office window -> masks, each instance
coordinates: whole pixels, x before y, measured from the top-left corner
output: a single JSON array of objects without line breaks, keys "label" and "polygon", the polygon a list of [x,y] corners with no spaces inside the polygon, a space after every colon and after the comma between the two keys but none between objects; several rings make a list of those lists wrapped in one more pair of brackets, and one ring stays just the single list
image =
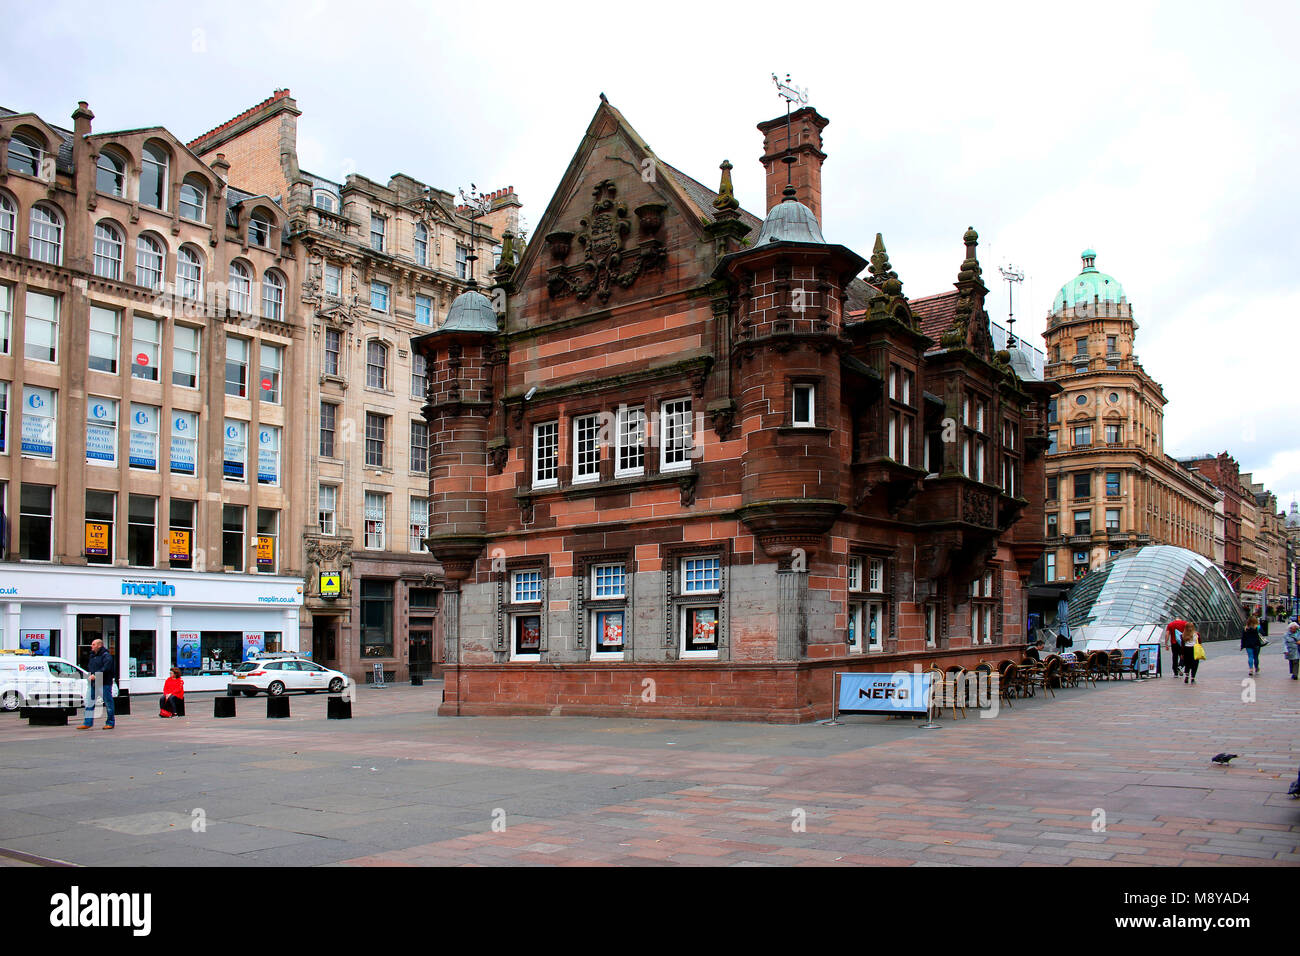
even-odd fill
[{"label": "office window", "polygon": [[129,467],[148,470],[157,470],[159,431],[159,414],[161,410],[157,407],[132,403],[130,407],[131,422],[129,441]]},{"label": "office window", "polygon": [[330,403],[322,402],[320,408],[320,430],[319,451],[320,457],[335,458],[335,436],[337,405]]},{"label": "office window", "polygon": [[386,515],[387,495],[374,492],[364,492],[365,548],[375,550],[383,550],[385,546]]},{"label": "office window", "polygon": [[1121,493],[1121,481],[1119,472],[1107,472],[1105,480],[1106,482],[1106,496],[1119,496]]},{"label": "office window", "polygon": [[244,571],[245,553],[244,535],[245,531],[245,506],[225,504],[223,508],[222,564],[230,570],[240,572]]},{"label": "office window", "polygon": [[318,520],[319,530],[322,535],[333,536],[336,532],[337,487],[332,485],[320,484],[318,488]]},{"label": "office window", "polygon": [[1046,536],[1050,539],[1059,535],[1058,515],[1055,512],[1046,514]]},{"label": "office window", "polygon": [[20,497],[19,556],[21,560],[50,561],[52,556],[53,522],[53,487],[22,483]]},{"label": "office window", "polygon": [[161,290],[165,266],[165,253],[161,242],[146,234],[141,234],[137,240],[136,271],[135,281],[137,285],[156,291]]},{"label": "office window", "polygon": [[456,245],[456,265],[457,277],[460,279],[467,279],[469,275],[469,257],[470,251],[469,247],[459,244]]},{"label": "office window", "polygon": [[1082,447],[1091,445],[1092,441],[1092,430],[1091,426],[1075,426],[1073,429],[1073,436],[1072,440],[1075,447]]},{"label": "office window", "polygon": [[168,154],[158,146],[148,142],[143,148],[141,159],[141,170],[139,180],[139,200],[141,204],[162,210],[166,209],[168,162]]},{"label": "office window", "polygon": [[86,458],[88,462],[116,465],[118,441],[118,401],[113,399],[89,396],[87,402]]},{"label": "office window", "polygon": [[57,424],[57,390],[26,386],[24,390],[22,422],[21,453],[26,456],[53,459],[56,442]]},{"label": "office window", "polygon": [[160,320],[136,314],[133,318],[133,334],[131,350],[132,360],[131,368],[133,377],[151,381],[159,381],[159,361],[161,338],[161,324]]},{"label": "office window", "polygon": [[1086,337],[1079,337],[1075,339],[1076,349],[1076,358],[1086,357],[1088,353]]},{"label": "office window", "polygon": [[115,519],[116,495],[111,492],[88,489],[85,494],[85,529],[84,550],[88,564],[97,564],[108,565],[113,563],[115,548]]},{"label": "office window", "polygon": [[270,241],[272,224],[269,216],[263,211],[259,209],[254,211],[250,217],[248,231],[248,240],[250,245],[266,248],[270,246]]},{"label": "office window", "polygon": [[173,328],[173,361],[172,384],[178,387],[197,390],[199,382],[200,334],[198,329],[176,324]]},{"label": "office window", "polygon": [[190,569],[193,565],[193,541],[195,502],[174,497],[170,499],[169,510],[168,556],[170,569]]},{"label": "office window", "polygon": [[58,354],[59,318],[59,301],[57,297],[33,291],[29,288],[25,296],[26,319],[25,334],[25,356],[29,359],[45,362],[56,362]]},{"label": "office window", "polygon": [[427,386],[427,360],[424,355],[417,353],[412,353],[411,380],[411,396],[422,401],[426,398]]},{"label": "office window", "polygon": [[386,219],[372,212],[371,219],[370,240],[371,248],[376,251],[384,252],[384,247],[386,227]]},{"label": "office window", "polygon": [[1087,535],[1091,534],[1091,511],[1075,511],[1073,516],[1074,524],[1074,535]]},{"label": "office window", "polygon": [[392,657],[394,652],[393,633],[394,581],[363,579],[360,586],[361,632],[361,658]]},{"label": "office window", "polygon": [[1073,497],[1076,499],[1086,499],[1091,497],[1091,472],[1078,472],[1073,474]]},{"label": "office window", "polygon": [[416,319],[417,323],[425,325],[432,325],[433,319],[433,307],[431,297],[423,295],[417,294],[415,298],[415,303]]},{"label": "office window", "polygon": [[258,448],[257,479],[259,484],[268,485],[278,485],[280,470],[281,430],[279,426],[261,425],[258,434]]},{"label": "office window", "polygon": [[229,277],[227,294],[229,311],[244,314],[251,312],[252,292],[252,270],[244,263],[236,261],[231,263],[229,271]]},{"label": "office window", "polygon": [[366,416],[365,429],[365,461],[367,466],[383,467],[385,463],[386,430],[388,420],[386,416],[368,412]]},{"label": "office window", "polygon": [[313,195],[313,203],[314,207],[333,213],[337,211],[336,201],[334,196],[328,192],[321,190],[317,190]]},{"label": "office window", "polygon": [[198,432],[198,413],[179,410],[173,410],[171,416],[172,422],[170,452],[170,469],[172,473],[187,475],[196,475]]},{"label": "office window", "polygon": [[417,223],[414,232],[414,256],[415,260],[419,265],[423,266],[427,265],[428,233],[427,227],[422,223]]},{"label": "office window", "polygon": [[7,168],[11,171],[33,176],[39,176],[42,161],[46,154],[41,141],[22,133],[13,133],[8,145]]},{"label": "office window", "polygon": [[1120,509],[1106,509],[1106,529],[1109,531],[1116,531],[1120,530]]},{"label": "office window", "polygon": [[1104,435],[1106,444],[1111,445],[1120,443],[1122,439],[1122,426],[1118,425],[1104,425]]},{"label": "office window", "polygon": [[182,184],[180,190],[179,210],[182,217],[195,222],[204,222],[207,190],[203,182],[199,177],[192,175],[187,177]]},{"label": "office window", "polygon": [[279,510],[258,508],[257,516],[256,569],[258,573],[274,574],[277,570]]},{"label": "office window", "polygon": [[532,483],[533,487],[552,487],[558,483],[558,422],[548,422],[534,426],[533,435],[533,470]]},{"label": "office window", "polygon": [[851,555],[848,559],[847,572],[847,589],[850,591],[860,591],[862,587],[862,558]]},{"label": "office window", "polygon": [[95,228],[93,262],[93,270],[95,275],[112,280],[121,280],[124,241],[121,232],[114,224],[107,222],[99,222]]},{"label": "office window", "polygon": [[272,404],[280,404],[281,398],[281,379],[283,360],[283,348],[279,346],[263,344],[260,347],[260,401]]},{"label": "office window", "polygon": [[1058,432],[1055,428],[1048,431],[1048,447],[1046,451],[1049,454],[1055,454],[1058,450]]},{"label": "office window", "polygon": [[385,283],[377,281],[371,281],[371,288],[370,303],[372,310],[385,313],[389,312],[390,286]]},{"label": "office window", "polygon": [[810,384],[795,384],[792,389],[793,409],[792,424],[796,427],[815,427],[815,387]]},{"label": "office window", "polygon": [[247,396],[247,384],[249,349],[250,341],[234,337],[228,337],[226,341],[226,353],[225,394],[241,398]]},{"label": "office window", "polygon": [[118,366],[119,338],[121,312],[92,305],[89,309],[89,350],[88,367],[93,370],[116,374]]},{"label": "office window", "polygon": [[1046,500],[1055,500],[1058,495],[1058,476],[1048,476],[1046,479]]},{"label": "office window", "polygon": [[0,354],[8,355],[10,351],[10,343],[12,324],[13,287],[0,283]]},{"label": "office window", "polygon": [[342,277],[343,273],[342,266],[326,262],[324,266],[324,290],[326,295],[335,298],[340,298],[342,293]]},{"label": "office window", "polygon": [[427,498],[421,497],[410,497],[410,539],[409,543],[411,552],[425,552],[424,539],[428,537],[429,529],[429,503]]},{"label": "office window", "polygon": [[687,398],[664,402],[661,407],[660,424],[661,459],[660,464],[660,471],[678,470],[690,468],[693,445],[692,430],[692,406],[691,399]]},{"label": "office window", "polygon": [[137,567],[153,567],[157,565],[156,542],[157,498],[143,495],[128,495],[128,564]]},{"label": "office window", "polygon": [[285,286],[283,278],[276,272],[269,269],[263,276],[262,284],[263,300],[263,309],[262,313],[265,318],[275,321],[283,320]]},{"label": "office window", "polygon": [[600,449],[599,438],[600,416],[595,413],[574,418],[574,462],[573,483],[596,481],[600,478]]},{"label": "office window", "polygon": [[644,406],[627,407],[619,406],[617,421],[615,476],[619,478],[644,474],[646,434],[646,419]]},{"label": "office window", "polygon": [[187,247],[181,247],[177,254],[177,290],[179,295],[184,298],[196,302],[202,299],[203,262],[199,254]]},{"label": "office window", "polygon": [[994,571],[986,571],[983,575],[972,582],[971,593],[971,634],[972,644],[992,644],[994,639],[994,611],[996,604],[994,577]]},{"label": "office window", "polygon": [[125,162],[113,151],[105,149],[100,153],[96,163],[96,190],[112,196],[125,197]]},{"label": "office window", "polygon": [[367,359],[366,382],[367,387],[385,390],[387,389],[387,368],[388,350],[386,346],[377,341],[372,340],[367,343]]},{"label": "office window", "polygon": [[0,252],[13,254],[14,248],[14,241],[17,217],[15,204],[7,197],[0,193]]},{"label": "office window", "polygon": [[327,375],[340,375],[340,365],[341,333],[335,329],[326,329],[324,335],[323,373]]},{"label": "office window", "polygon": [[52,208],[38,205],[30,210],[29,255],[32,259],[54,265],[61,265],[63,229],[63,219],[61,214]]},{"label": "office window", "polygon": [[1056,572],[1056,560],[1057,556],[1054,551],[1048,551],[1045,555],[1045,572],[1044,576],[1045,582],[1052,582],[1057,579]]},{"label": "office window", "polygon": [[[6,452],[9,448],[7,427],[8,421],[10,383],[0,381],[0,453]],[[0,483],[0,501],[3,501],[4,486]]]},{"label": "office window", "polygon": [[428,460],[429,443],[427,423],[420,421],[412,421],[410,432],[410,452],[409,471],[421,474],[427,474],[429,465]]},{"label": "office window", "polygon": [[229,419],[225,419],[225,428],[223,448],[223,475],[226,480],[242,482],[246,481],[247,444],[247,422]]}]

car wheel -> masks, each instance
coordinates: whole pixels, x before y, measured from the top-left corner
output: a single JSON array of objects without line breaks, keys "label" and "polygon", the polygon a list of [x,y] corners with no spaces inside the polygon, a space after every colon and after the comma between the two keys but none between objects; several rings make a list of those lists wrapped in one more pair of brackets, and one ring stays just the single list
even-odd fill
[{"label": "car wheel", "polygon": [[256,697],[258,693],[257,689],[253,688],[248,688],[243,690],[243,692],[247,697],[252,698]]},{"label": "car wheel", "polygon": [[0,696],[0,710],[7,711],[13,711],[19,709],[24,703],[21,695],[16,691],[8,691]]},{"label": "car wheel", "polygon": [[344,684],[343,679],[336,677],[330,681],[328,688],[330,693],[339,693],[342,691]]},{"label": "car wheel", "polygon": [[276,697],[281,696],[285,690],[285,685],[279,681],[274,681],[268,685],[267,691],[269,696]]}]

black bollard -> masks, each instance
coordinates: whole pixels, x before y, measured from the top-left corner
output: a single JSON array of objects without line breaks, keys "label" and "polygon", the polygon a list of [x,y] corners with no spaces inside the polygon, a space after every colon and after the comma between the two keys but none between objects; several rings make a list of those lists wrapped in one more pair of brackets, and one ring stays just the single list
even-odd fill
[{"label": "black bollard", "polygon": [[282,696],[280,697],[268,697],[267,702],[267,718],[286,718],[290,717],[290,703],[287,697]]},{"label": "black bollard", "polygon": [[24,715],[28,717],[30,726],[68,726],[68,709],[57,707],[35,707],[24,709]]},{"label": "black bollard", "polygon": [[339,696],[332,696],[328,698],[327,707],[327,719],[350,719],[352,715],[351,710],[351,701]]},{"label": "black bollard", "polygon": [[214,697],[214,718],[232,718],[236,716],[236,701],[234,697]]},{"label": "black bollard", "polygon": [[115,711],[115,716],[131,715],[131,702],[130,693],[128,689],[118,686],[114,701]]},{"label": "black bollard", "polygon": [[410,677],[410,684],[413,686],[422,686],[424,682],[423,676],[417,673],[412,673]]}]

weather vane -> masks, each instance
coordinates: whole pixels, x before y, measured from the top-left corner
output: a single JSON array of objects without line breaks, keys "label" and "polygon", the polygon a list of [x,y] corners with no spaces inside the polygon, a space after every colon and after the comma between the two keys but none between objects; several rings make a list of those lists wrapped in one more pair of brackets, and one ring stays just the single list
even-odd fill
[{"label": "weather vane", "polygon": [[1008,330],[1007,345],[1008,349],[1015,347],[1017,342],[1014,332],[1014,318],[1012,298],[1012,290],[1015,284],[1022,283],[1025,277],[1023,270],[1018,270],[1009,262],[1005,267],[1000,266],[999,270],[1003,278],[1008,284]]},{"label": "weather vane", "polygon": [[795,192],[792,183],[792,166],[796,161],[793,155],[791,127],[791,109],[793,104],[797,103],[801,106],[808,104],[808,90],[799,88],[793,85],[791,75],[787,72],[784,83],[780,80],[777,74],[773,73],[771,77],[778,90],[778,95],[787,102],[787,131],[786,154],[781,161],[787,165],[787,186],[783,193],[788,198],[793,199]]},{"label": "weather vane", "polygon": [[477,240],[476,227],[478,218],[488,214],[491,210],[491,201],[486,195],[480,195],[475,184],[471,182],[470,194],[466,194],[462,187],[458,190],[463,205],[468,208],[471,225],[471,243],[469,252],[467,256],[468,285],[472,289],[476,288],[477,284],[474,272],[474,264],[477,259]]}]

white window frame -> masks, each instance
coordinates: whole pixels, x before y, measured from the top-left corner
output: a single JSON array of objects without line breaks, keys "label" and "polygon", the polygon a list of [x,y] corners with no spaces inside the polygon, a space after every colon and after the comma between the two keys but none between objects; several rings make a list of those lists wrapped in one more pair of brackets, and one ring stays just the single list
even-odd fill
[{"label": "white window frame", "polygon": [[0,282],[0,355],[10,355],[10,349],[12,333],[12,316],[14,292],[14,287]]},{"label": "white window frame", "polygon": [[[163,330],[163,324],[160,319],[135,313],[132,317],[132,339],[130,356],[131,362],[131,377],[153,382],[161,382],[161,361]],[[152,360],[146,364],[139,364],[138,357],[141,353]],[[141,330],[152,333],[152,338],[142,337]],[[139,374],[146,371],[153,374]]]},{"label": "white window frame", "polygon": [[[422,540],[429,535],[429,498],[422,496],[411,495],[409,499],[409,530],[410,534],[408,544],[411,553],[422,553],[426,551]],[[416,503],[422,504],[422,516]]]},{"label": "white window frame", "polygon": [[338,376],[341,370],[342,334],[338,329],[326,328],[324,332],[322,368],[324,374]]},{"label": "white window frame", "polygon": [[62,265],[62,259],[64,231],[64,219],[61,213],[51,207],[39,204],[31,207],[29,215],[29,257],[34,260],[57,266]]},{"label": "white window frame", "polygon": [[533,425],[532,488],[552,488],[558,486],[559,461],[559,422],[554,420]]},{"label": "white window frame", "polygon": [[[201,363],[202,341],[202,331],[197,328],[175,323],[173,327],[173,342],[172,383],[173,387],[194,391],[199,389],[202,377]],[[183,369],[187,363],[193,367],[193,385],[178,380],[178,376],[187,376],[191,374]],[[193,347],[192,348],[182,340],[192,336]],[[188,360],[184,362],[177,360],[182,356],[189,356]]]},{"label": "white window frame", "polygon": [[609,562],[590,566],[589,574],[590,599],[596,601],[627,599],[627,571],[625,562]]},{"label": "white window frame", "polygon": [[273,321],[283,321],[284,305],[285,285],[283,280],[275,271],[269,270],[263,274],[262,285],[262,313],[263,317]]},{"label": "white window frame", "polygon": [[414,229],[413,246],[414,258],[417,264],[427,267],[428,261],[428,229],[423,223],[417,222]]},{"label": "white window frame", "polygon": [[[281,484],[282,472],[282,431],[280,427],[266,424],[260,424],[258,432],[258,446],[257,483],[262,486],[277,487]],[[268,480],[263,480],[263,470],[262,465],[264,450],[267,460],[272,463],[274,470],[272,478]]]},{"label": "white window frame", "polygon": [[176,263],[176,275],[177,295],[190,301],[200,301],[203,296],[203,273],[204,265],[202,257],[192,249],[183,246],[178,249]]},{"label": "white window frame", "polygon": [[572,483],[577,484],[594,482],[600,480],[600,454],[601,450],[600,435],[601,416],[596,413],[576,416],[573,420],[573,454],[574,466]]},{"label": "white window frame", "polygon": [[[158,472],[159,468],[159,444],[161,413],[161,407],[138,403],[130,403],[130,421],[128,455],[128,465],[129,469]],[[150,444],[153,461],[153,466],[133,463],[137,435],[144,436],[139,447],[143,450],[146,442]],[[142,414],[146,416],[146,422],[139,422],[137,417]],[[152,429],[148,426],[152,421]]]},{"label": "white window frame", "polygon": [[[58,406],[58,390],[25,385],[23,413],[24,431],[26,431],[26,419],[31,418],[48,419],[50,453],[35,451],[22,448],[22,456],[54,461],[57,457],[58,440],[57,436]],[[36,413],[37,406],[33,404],[33,398],[40,399],[40,409],[48,407],[50,411],[48,415]],[[19,446],[26,445],[25,440]]]},{"label": "white window frame", "polygon": [[645,471],[646,443],[646,418],[644,405],[629,406],[621,405],[616,414],[616,443],[614,463],[615,469],[614,474],[616,478],[633,477],[643,475]]},{"label": "white window frame", "polygon": [[364,549],[369,550],[385,551],[386,537],[387,502],[388,495],[381,492],[366,491],[363,496],[364,512]]},{"label": "white window frame", "polygon": [[[59,346],[61,299],[57,296],[35,291],[29,287],[25,295],[25,357],[29,360],[57,364],[59,359]],[[30,332],[34,321],[49,328],[52,346],[48,357],[32,354],[30,350],[33,337]],[[52,317],[48,318],[42,315],[33,315],[32,306],[35,301],[47,301],[51,303]]]},{"label": "white window frame", "polygon": [[93,245],[93,271],[96,276],[116,281],[121,281],[125,241],[120,229],[110,221],[104,220],[96,223]]},{"label": "white window frame", "polygon": [[253,275],[251,268],[241,261],[232,261],[229,268],[228,277],[228,283],[227,306],[229,311],[240,314],[251,314]]},{"label": "white window frame", "polygon": [[[198,425],[199,417],[197,413],[173,408],[171,412],[171,444],[169,452],[169,471],[174,474],[197,476],[198,461]],[[194,463],[187,471],[184,467],[176,468],[177,457],[174,450],[177,446],[190,448],[189,459]],[[182,420],[185,427],[177,427]]]},{"label": "white window frame", "polygon": [[338,492],[338,485],[322,482],[318,484],[318,526],[320,535],[335,536],[337,531],[336,516]]},{"label": "white window frame", "polygon": [[[120,401],[113,398],[90,395],[86,401],[87,426],[86,461],[89,465],[114,468],[118,468],[119,425]],[[109,444],[108,458],[92,457],[90,449],[89,429],[93,427],[101,428],[112,434]],[[101,418],[94,417],[94,408],[100,404],[104,405],[109,417]]]},{"label": "white window frame", "polygon": [[[371,310],[385,314],[390,313],[391,301],[391,285],[377,280],[372,280],[370,286],[370,306]],[[376,305],[377,300],[382,304]]]},{"label": "white window frame", "polygon": [[[225,418],[223,428],[223,480],[241,483],[248,483],[247,436],[249,422],[240,420]],[[237,462],[241,468],[241,473],[237,476],[227,471],[227,466],[236,463],[236,459],[229,453],[236,448],[240,449],[240,457]],[[232,427],[235,433],[231,435]]]},{"label": "white window frame", "polygon": [[[190,181],[188,178],[182,181],[179,192],[179,215],[186,220],[203,224],[206,220],[207,188]],[[195,199],[188,196],[186,190],[192,190],[195,195]],[[190,210],[194,210],[194,215],[187,214]]]},{"label": "white window frame", "polygon": [[324,290],[326,295],[335,298],[340,298],[342,293],[343,269],[341,265],[328,262],[324,264],[323,273]]},{"label": "white window frame", "polygon": [[15,204],[6,196],[0,193],[0,252],[12,254],[14,250],[15,239],[17,224],[17,212]]},{"label": "white window frame", "polygon": [[693,416],[692,399],[688,396],[662,402],[660,408],[660,425],[658,434],[660,449],[660,473],[691,470],[694,451]]},{"label": "white window frame", "polygon": [[[102,374],[117,375],[120,362],[120,339],[122,311],[96,305],[92,303],[89,308],[88,369]],[[110,340],[111,348],[106,355],[95,350],[97,337]],[[112,367],[100,368],[90,363],[97,359]],[[107,329],[102,320],[106,317],[112,317],[111,330]]]},{"label": "white window frame", "polygon": [[432,297],[422,294],[416,294],[415,299],[415,317],[417,324],[431,326],[434,324],[433,317],[433,301]]},{"label": "white window frame", "polygon": [[[816,427],[816,406],[815,401],[816,389],[815,385],[807,383],[795,383],[792,388],[792,426],[797,427],[809,428]],[[800,396],[806,394],[806,416],[801,417],[799,412]]]},{"label": "white window frame", "polygon": [[855,556],[849,556],[847,566],[847,589],[852,592],[860,592],[862,589],[862,558]]},{"label": "white window frame", "polygon": [[166,246],[147,232],[137,236],[135,284],[142,287],[156,292],[161,291],[166,274]]},{"label": "white window frame", "polygon": [[[258,393],[260,402],[273,405],[280,405],[282,401],[283,371],[285,350],[283,346],[261,341],[259,351],[259,366]],[[262,382],[269,378],[273,386],[270,390],[262,388]],[[268,365],[268,356],[271,361]]]}]

